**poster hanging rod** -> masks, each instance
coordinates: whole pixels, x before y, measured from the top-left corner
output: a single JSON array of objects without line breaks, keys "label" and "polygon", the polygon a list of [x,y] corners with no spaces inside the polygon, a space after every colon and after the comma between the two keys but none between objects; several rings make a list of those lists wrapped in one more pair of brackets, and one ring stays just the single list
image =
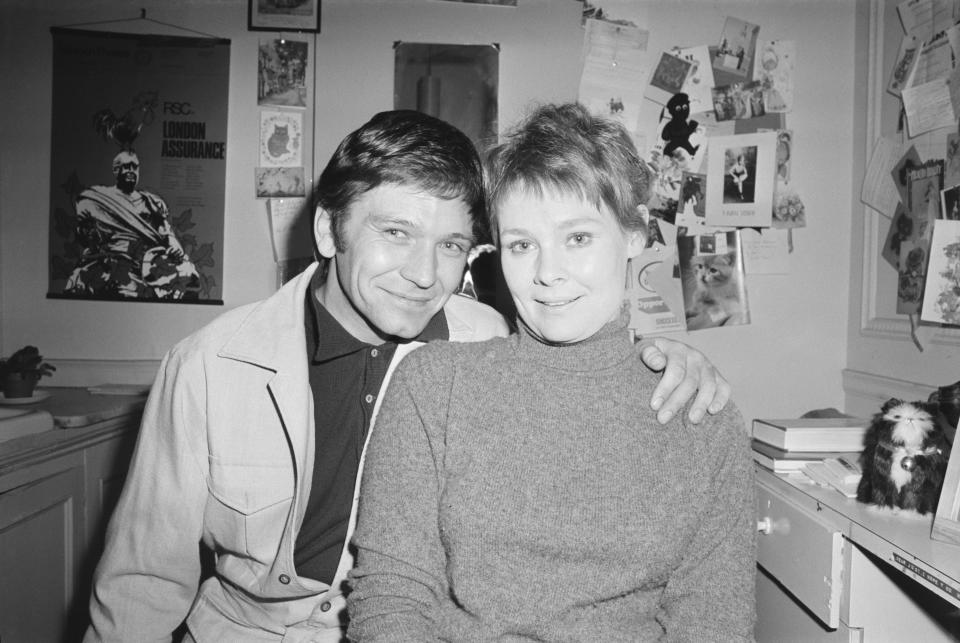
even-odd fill
[{"label": "poster hanging rod", "polygon": [[58,25],[58,27],[66,28],[113,24],[128,22],[144,21],[187,32],[211,38],[220,39],[222,37],[212,34],[165,22],[146,17],[146,8],[141,8],[139,17],[108,20]]}]

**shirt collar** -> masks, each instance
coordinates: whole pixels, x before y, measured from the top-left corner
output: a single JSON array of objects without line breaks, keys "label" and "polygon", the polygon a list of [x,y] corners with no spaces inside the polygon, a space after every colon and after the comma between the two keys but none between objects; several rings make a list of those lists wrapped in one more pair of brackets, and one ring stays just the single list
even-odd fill
[{"label": "shirt collar", "polygon": [[[311,340],[308,345],[312,350],[313,361],[321,362],[340,357],[368,348],[371,345],[352,336],[321,303],[316,294],[323,281],[321,270],[316,270],[307,293],[307,309],[306,330]],[[442,308],[430,320],[425,328],[413,341],[424,342],[449,339],[449,330],[444,311]],[[396,344],[396,342],[384,342],[384,344]]]}]

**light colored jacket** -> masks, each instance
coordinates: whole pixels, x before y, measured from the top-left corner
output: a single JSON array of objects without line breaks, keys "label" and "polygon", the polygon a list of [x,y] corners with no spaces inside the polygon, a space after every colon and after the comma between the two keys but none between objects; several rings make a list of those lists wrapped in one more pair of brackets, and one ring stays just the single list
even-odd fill
[{"label": "light colored jacket", "polygon": [[[333,585],[297,576],[292,555],[309,494],[314,463],[314,409],[308,374],[303,304],[316,263],[268,299],[229,311],[175,346],[163,360],[149,396],[128,477],[108,528],[105,550],[95,573],[90,626],[84,641],[167,641],[186,616],[191,636],[198,641],[340,641],[346,608],[341,586],[354,560],[346,546]],[[455,295],[444,308],[452,341],[477,341],[508,333],[502,317],[487,306]],[[198,587],[200,572],[198,545],[200,540],[217,553],[216,574]],[[420,343],[399,345],[382,386],[384,391],[397,362]],[[346,541],[353,535],[360,474]]]}]

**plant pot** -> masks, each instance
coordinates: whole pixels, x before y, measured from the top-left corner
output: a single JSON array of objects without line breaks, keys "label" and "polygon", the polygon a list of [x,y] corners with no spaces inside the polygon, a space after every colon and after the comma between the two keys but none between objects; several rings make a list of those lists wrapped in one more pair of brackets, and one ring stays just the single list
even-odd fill
[{"label": "plant pot", "polygon": [[2,390],[5,398],[17,398],[32,397],[39,378],[23,378],[17,375],[12,375],[5,378],[2,383]]}]

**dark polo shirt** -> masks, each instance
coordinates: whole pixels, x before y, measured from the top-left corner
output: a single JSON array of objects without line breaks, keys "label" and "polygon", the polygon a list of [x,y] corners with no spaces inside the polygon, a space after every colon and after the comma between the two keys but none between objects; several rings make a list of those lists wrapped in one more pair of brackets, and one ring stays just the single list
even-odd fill
[{"label": "dark polo shirt", "polygon": [[[311,492],[308,500],[303,523],[297,536],[294,553],[295,567],[299,575],[328,583],[332,582],[344,546],[360,459],[376,400],[397,344],[389,341],[374,347],[351,336],[318,301],[315,292],[321,281],[315,276],[308,292],[305,319],[310,384],[314,401],[315,453]],[[442,309],[415,340],[426,341],[449,338],[449,331]]]}]

